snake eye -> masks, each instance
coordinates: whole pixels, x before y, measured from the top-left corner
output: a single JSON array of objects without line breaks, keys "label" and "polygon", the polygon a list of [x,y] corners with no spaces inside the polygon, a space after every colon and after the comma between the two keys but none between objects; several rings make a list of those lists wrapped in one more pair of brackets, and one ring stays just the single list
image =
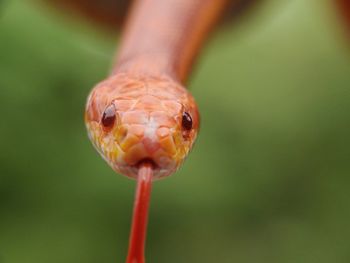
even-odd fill
[{"label": "snake eye", "polygon": [[116,110],[114,104],[110,104],[105,110],[102,117],[101,122],[104,128],[108,129],[112,128],[115,122],[116,118]]},{"label": "snake eye", "polygon": [[187,130],[185,131],[189,131],[191,130],[193,125],[193,121],[191,116],[188,112],[184,112],[182,116],[182,125],[183,129]]}]

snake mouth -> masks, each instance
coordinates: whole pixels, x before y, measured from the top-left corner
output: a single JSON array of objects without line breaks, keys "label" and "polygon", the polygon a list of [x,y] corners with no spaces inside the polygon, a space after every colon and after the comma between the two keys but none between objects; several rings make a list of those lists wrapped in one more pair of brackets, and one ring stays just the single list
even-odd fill
[{"label": "snake mouth", "polygon": [[172,172],[176,170],[176,163],[165,157],[164,156],[159,158],[146,156],[140,159],[133,165],[132,164],[132,169],[129,174],[130,177],[137,178],[137,172],[146,162],[146,164],[151,165],[153,171],[154,179],[159,179],[169,175]]},{"label": "snake mouth", "polygon": [[151,158],[144,158],[142,159],[136,163],[136,167],[139,168],[143,165],[147,163],[147,164],[151,165],[152,169],[155,170],[159,169],[159,167],[157,163]]}]

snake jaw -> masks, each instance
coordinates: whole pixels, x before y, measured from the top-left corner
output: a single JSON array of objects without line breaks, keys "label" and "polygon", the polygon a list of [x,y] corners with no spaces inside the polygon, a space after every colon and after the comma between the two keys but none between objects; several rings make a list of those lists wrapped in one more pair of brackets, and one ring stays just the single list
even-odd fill
[{"label": "snake jaw", "polygon": [[[187,90],[175,83],[168,80],[142,79],[125,79],[125,76],[113,76],[109,81],[105,81],[95,87],[91,93],[87,103],[85,120],[89,136],[95,147],[102,156],[116,172],[136,179],[139,163],[145,160],[152,162],[154,167],[154,178],[162,178],[175,172],[180,166],[191,149],[197,134],[199,123],[198,111],[194,100]],[[114,104],[116,116],[114,126],[107,129],[101,124],[101,117],[109,106]],[[192,114],[194,121],[193,129],[185,134],[181,125],[183,110]]]},{"label": "snake jaw", "polygon": [[[182,160],[187,153],[182,147],[176,147],[175,142],[178,141],[181,133],[176,131],[175,135],[169,132],[167,136],[165,136],[164,127],[158,128],[151,136],[145,135],[141,138],[129,131],[126,136],[120,136],[120,142],[118,139],[113,133],[105,133],[98,123],[87,123],[87,128],[89,132],[89,136],[95,147],[101,155],[117,173],[121,173],[127,176],[135,178],[138,170],[138,164],[145,160],[151,161],[154,165],[154,177],[159,178],[167,176],[176,171]],[[161,133],[162,137],[153,138],[153,136]],[[134,130],[131,125],[130,131]],[[119,129],[126,129],[124,128],[116,128]]]}]

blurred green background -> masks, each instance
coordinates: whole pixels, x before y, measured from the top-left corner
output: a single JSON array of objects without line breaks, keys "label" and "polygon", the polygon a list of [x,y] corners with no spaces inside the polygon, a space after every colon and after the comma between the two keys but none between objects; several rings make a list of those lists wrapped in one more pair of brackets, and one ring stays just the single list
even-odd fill
[{"label": "blurred green background", "polygon": [[[200,106],[202,118],[201,134],[194,150],[181,170],[173,177],[154,183],[147,248],[147,262],[258,263],[309,263],[350,262],[350,175],[350,54],[336,10],[329,0],[269,0],[239,20],[221,28],[205,49],[189,85]],[[118,37],[64,14],[31,1],[8,0],[1,3],[0,10],[0,182],[0,263],[67,263],[124,262],[126,256],[135,182],[113,172],[96,153],[87,138],[83,120],[84,103],[90,89],[107,75]]]}]

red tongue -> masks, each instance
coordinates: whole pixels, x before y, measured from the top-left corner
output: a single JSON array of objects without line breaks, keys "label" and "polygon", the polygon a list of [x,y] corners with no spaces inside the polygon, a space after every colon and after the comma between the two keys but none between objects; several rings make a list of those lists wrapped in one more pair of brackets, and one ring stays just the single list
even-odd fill
[{"label": "red tongue", "polygon": [[145,243],[148,218],[148,214],[152,184],[153,170],[152,164],[148,162],[143,162],[139,167],[137,182],[136,194],[135,196],[133,216],[129,244],[129,249],[127,258],[126,263],[145,263]]}]

